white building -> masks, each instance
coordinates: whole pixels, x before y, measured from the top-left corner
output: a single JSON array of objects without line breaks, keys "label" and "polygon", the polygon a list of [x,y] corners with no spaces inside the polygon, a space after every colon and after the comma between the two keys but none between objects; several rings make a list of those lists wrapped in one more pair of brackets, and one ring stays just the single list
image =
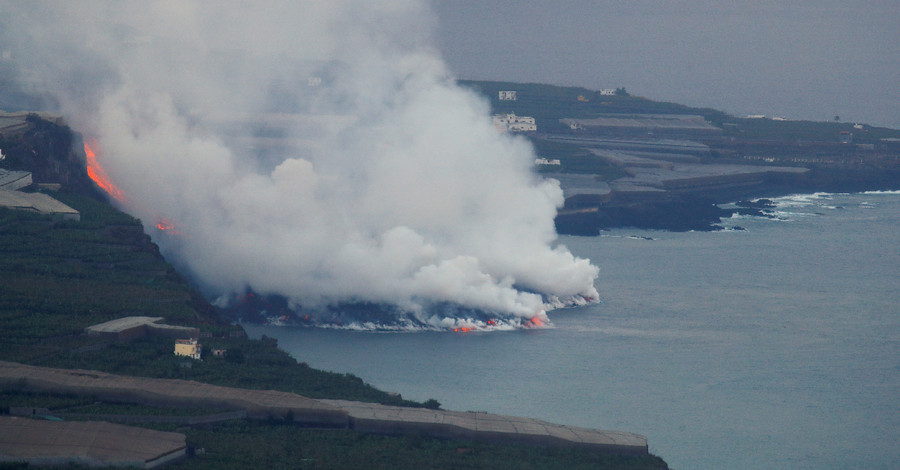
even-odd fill
[{"label": "white building", "polygon": [[493,116],[493,123],[496,129],[500,132],[532,132],[537,130],[537,126],[533,117],[517,116],[513,113],[508,113],[504,114],[497,114]]},{"label": "white building", "polygon": [[554,159],[538,158],[534,161],[536,165],[545,165],[560,166],[562,162],[558,159]]},{"label": "white building", "polygon": [[508,100],[511,101],[516,101],[517,99],[517,92],[515,91],[509,90],[511,91],[499,91],[499,100],[504,101]]},{"label": "white building", "polygon": [[600,91],[600,95],[603,96],[612,96],[616,95],[616,89],[601,89]]}]

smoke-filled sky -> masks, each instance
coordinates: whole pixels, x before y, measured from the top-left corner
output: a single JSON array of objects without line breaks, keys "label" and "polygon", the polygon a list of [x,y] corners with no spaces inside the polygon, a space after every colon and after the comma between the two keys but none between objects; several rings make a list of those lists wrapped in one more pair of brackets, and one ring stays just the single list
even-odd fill
[{"label": "smoke-filled sky", "polygon": [[659,100],[717,108],[737,115],[760,114],[796,119],[831,120],[836,114],[846,121],[900,128],[900,3],[896,0],[759,0],[737,1],[707,0],[563,0],[551,2],[536,0],[435,0],[435,10],[439,19],[437,36],[446,61],[455,73],[465,78],[535,82],[582,86],[592,89],[626,87],[630,93]]},{"label": "smoke-filled sky", "polygon": [[[124,208],[141,218],[162,248],[216,295],[240,294],[248,287],[261,294],[281,294],[307,309],[355,301],[396,305],[418,324],[450,328],[476,321],[464,315],[437,315],[431,307],[451,303],[467,310],[487,311],[514,326],[535,317],[541,322],[553,305],[598,297],[593,284],[599,269],[555,243],[554,215],[564,199],[556,181],[542,181],[530,172],[534,154],[526,140],[495,132],[486,101],[456,86],[433,41],[437,19],[424,2],[350,0],[322,2],[90,2],[0,2],[3,56],[14,63],[21,86],[53,94],[73,128],[97,140],[97,158],[116,185],[125,192]],[[160,219],[179,233],[152,230]]]}]

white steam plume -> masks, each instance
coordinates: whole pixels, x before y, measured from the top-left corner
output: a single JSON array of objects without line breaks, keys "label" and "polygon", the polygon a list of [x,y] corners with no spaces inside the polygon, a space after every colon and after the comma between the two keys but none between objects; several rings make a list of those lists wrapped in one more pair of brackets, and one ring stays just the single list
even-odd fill
[{"label": "white steam plume", "polygon": [[3,42],[27,83],[55,95],[73,126],[99,141],[99,159],[114,182],[127,194],[126,208],[151,228],[160,217],[173,224],[181,237],[151,231],[165,253],[176,258],[208,288],[220,294],[241,293],[248,287],[262,294],[278,293],[307,308],[361,301],[392,304],[428,325],[453,326],[461,320],[435,317],[427,307],[447,302],[509,318],[541,318],[553,304],[598,297],[593,284],[599,270],[555,243],[554,217],[563,200],[557,183],[536,178],[530,168],[534,152],[526,140],[496,133],[490,122],[488,103],[456,85],[430,45],[431,13],[420,1],[336,2],[0,2]]}]

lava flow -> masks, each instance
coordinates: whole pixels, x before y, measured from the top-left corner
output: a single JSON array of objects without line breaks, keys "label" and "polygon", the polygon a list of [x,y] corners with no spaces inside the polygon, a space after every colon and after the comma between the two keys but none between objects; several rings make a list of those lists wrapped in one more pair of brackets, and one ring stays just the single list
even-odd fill
[{"label": "lava flow", "polygon": [[[85,141],[84,148],[87,164],[87,174],[97,185],[118,202],[124,204],[126,201],[125,193],[114,184],[97,160],[95,151],[92,149],[98,147],[97,139],[91,139],[90,145]],[[174,225],[162,218],[157,218],[156,228],[165,233],[176,235],[183,235],[180,231],[176,230]]]},{"label": "lava flow", "polygon": [[[86,156],[87,166],[87,174],[97,185],[120,203],[125,203],[125,194],[113,183],[97,160],[95,152],[86,141],[84,144],[84,151]],[[91,139],[94,147],[97,147],[97,140]]]},{"label": "lava flow", "polygon": [[524,326],[529,327],[543,327],[544,323],[542,319],[537,315],[535,315],[535,316],[528,320],[524,323]]},{"label": "lava flow", "polygon": [[161,231],[169,234],[176,235],[181,235],[181,232],[178,231],[173,224],[159,217],[157,220],[156,228]]}]

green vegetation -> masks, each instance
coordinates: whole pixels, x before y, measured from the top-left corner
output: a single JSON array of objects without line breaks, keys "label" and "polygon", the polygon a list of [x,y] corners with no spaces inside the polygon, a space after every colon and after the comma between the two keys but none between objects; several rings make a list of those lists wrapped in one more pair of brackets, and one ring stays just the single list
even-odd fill
[{"label": "green vegetation", "polygon": [[[188,445],[198,451],[196,456],[173,466],[177,468],[205,469],[240,469],[262,466],[266,468],[311,468],[315,469],[380,468],[482,469],[501,468],[544,469],[655,470],[667,468],[666,463],[656,456],[626,456],[610,455],[587,449],[516,445],[504,445],[432,438],[420,435],[390,436],[359,433],[351,430],[307,429],[277,420],[259,421],[241,419],[193,428],[187,428],[165,423],[151,423],[139,425],[159,430],[182,432],[186,434]],[[61,394],[25,392],[8,387],[0,392],[0,412],[7,412],[10,406],[49,408],[52,415],[79,414],[185,417],[209,415],[229,410],[223,409],[148,406],[144,405],[99,403],[92,397]]]},{"label": "green vegetation", "polygon": [[[0,332],[0,359],[50,367],[94,369],[117,374],[195,380],[218,385],[288,391],[315,398],[337,398],[404,406],[425,406],[376,389],[353,375],[319,371],[297,361],[279,349],[273,340],[247,340],[239,327],[224,324],[216,317],[215,312],[160,255],[157,248],[143,231],[140,221],[91,198],[74,194],[53,193],[63,202],[80,211],[82,221],[59,221],[47,216],[0,208],[0,319],[5,327]],[[172,339],[150,336],[124,344],[83,333],[87,326],[131,315],[160,316],[169,324],[197,327],[206,334],[202,341],[207,348],[228,349],[230,353],[224,358],[206,357],[204,361],[192,361],[174,356]]]},{"label": "green vegetation", "polygon": [[651,456],[638,456],[632,457],[608,455],[589,450],[517,445],[495,445],[454,440],[444,440],[417,435],[396,437],[359,433],[347,430],[306,430],[284,424],[261,423],[241,420],[208,429],[191,429],[186,431],[189,444],[204,450],[202,454],[184,464],[184,468],[205,469],[284,468],[308,469],[510,469],[663,469],[668,467],[660,458]]},{"label": "green vegetation", "polygon": [[4,389],[0,389],[0,413],[9,413],[9,407],[45,408],[56,414],[73,413],[91,415],[103,414],[110,415],[170,416],[203,416],[231,410],[223,408],[183,407],[168,407],[121,403],[102,403],[92,396],[71,394],[28,392],[20,390],[13,386],[8,386]]},{"label": "green vegetation", "polygon": [[[240,327],[222,322],[215,310],[162,258],[139,221],[92,197],[97,191],[85,177],[82,159],[71,151],[73,138],[67,127],[45,125],[38,119],[27,134],[3,145],[25,170],[32,171],[37,181],[60,181],[70,191],[51,194],[81,213],[81,221],[65,221],[28,212],[0,208],[0,360],[52,367],[90,369],[125,375],[193,380],[219,385],[293,392],[310,397],[364,401],[403,406],[441,407],[433,398],[421,404],[376,389],[353,375],[315,370],[278,349],[274,339],[248,340]],[[243,468],[260,466],[282,468],[569,468],[628,469],[667,468],[663,460],[653,456],[620,457],[601,454],[594,450],[482,444],[417,436],[400,437],[363,434],[348,430],[310,430],[274,419],[267,422],[236,420],[200,428],[178,428],[176,423],[142,424],[149,428],[185,432],[189,446],[206,451],[175,466],[186,468]],[[24,391],[11,384],[0,390],[0,414],[15,406],[47,408],[53,412],[101,415],[196,416],[223,410],[149,406],[131,403],[97,403],[95,397]],[[87,326],[126,316],[160,316],[166,323],[199,328],[205,351],[202,362],[175,356],[171,338],[148,336],[128,342],[83,333]],[[560,145],[537,143],[547,155],[569,151]],[[228,350],[223,358],[208,353],[213,349]],[[11,463],[10,468],[29,468],[27,464]]]},{"label": "green vegetation", "polygon": [[114,216],[97,209],[104,206],[84,198],[69,197],[67,202],[84,212],[85,222],[58,222],[48,217],[0,208],[0,307],[4,328],[0,334],[8,346],[0,355],[12,360],[22,360],[38,351],[29,351],[33,342],[81,333],[86,326],[127,315],[142,315],[164,316],[174,322],[197,322],[197,314],[189,305],[193,294],[173,269],[160,257],[137,221],[127,216]]},{"label": "green vegetation", "polygon": [[228,355],[220,359],[206,354],[201,362],[173,355],[173,343],[172,339],[148,336],[129,343],[113,343],[100,350],[56,355],[52,360],[41,361],[38,365],[67,368],[95,369],[126,375],[191,380],[217,385],[253,389],[272,389],[295,393],[313,398],[336,398],[401,406],[426,406],[376,389],[354,375],[317,370],[297,361],[278,348],[273,340],[259,340],[216,338],[203,339],[209,344],[204,349],[228,349]]},{"label": "green vegetation", "polygon": [[[195,380],[224,386],[289,391],[315,398],[333,398],[376,402],[386,404],[437,408],[441,405],[433,399],[420,404],[377,390],[353,375],[315,370],[278,349],[274,339],[250,340],[228,334],[241,328],[219,323],[212,310],[159,255],[138,221],[98,201],[71,194],[53,194],[82,213],[82,222],[63,222],[27,212],[0,210],[0,320],[5,325],[0,334],[0,359],[54,367],[92,369],[128,375]],[[487,444],[413,436],[400,437],[365,434],[349,430],[312,430],[279,421],[263,422],[237,420],[195,428],[183,428],[173,423],[147,423],[139,426],[186,433],[188,445],[205,451],[174,466],[178,468],[377,468],[526,468],[667,469],[663,460],[653,456],[622,457],[602,454],[592,450]],[[213,336],[204,338],[204,360],[198,361],[174,356],[172,339],[150,336],[124,343],[82,334],[85,326],[127,315],[164,316],[167,323],[197,327]],[[13,406],[48,408],[51,412],[107,415],[192,416],[216,413],[224,410],[163,407],[123,403],[96,403],[95,397],[60,394],[23,392],[12,385],[0,391],[0,414]],[[227,349],[226,357],[208,355],[210,349]]]},{"label": "green vegetation", "polygon": [[8,413],[10,407],[35,407],[46,408],[50,410],[60,410],[72,407],[84,406],[89,405],[95,402],[94,398],[85,396],[71,394],[51,393],[23,392],[18,390],[15,387],[9,386],[0,390],[0,413],[4,414]]},{"label": "green vegetation", "polygon": [[202,416],[225,412],[233,410],[225,408],[176,407],[146,406],[134,404],[112,403],[93,403],[88,405],[66,409],[64,412],[92,415],[123,415],[146,416]]}]

